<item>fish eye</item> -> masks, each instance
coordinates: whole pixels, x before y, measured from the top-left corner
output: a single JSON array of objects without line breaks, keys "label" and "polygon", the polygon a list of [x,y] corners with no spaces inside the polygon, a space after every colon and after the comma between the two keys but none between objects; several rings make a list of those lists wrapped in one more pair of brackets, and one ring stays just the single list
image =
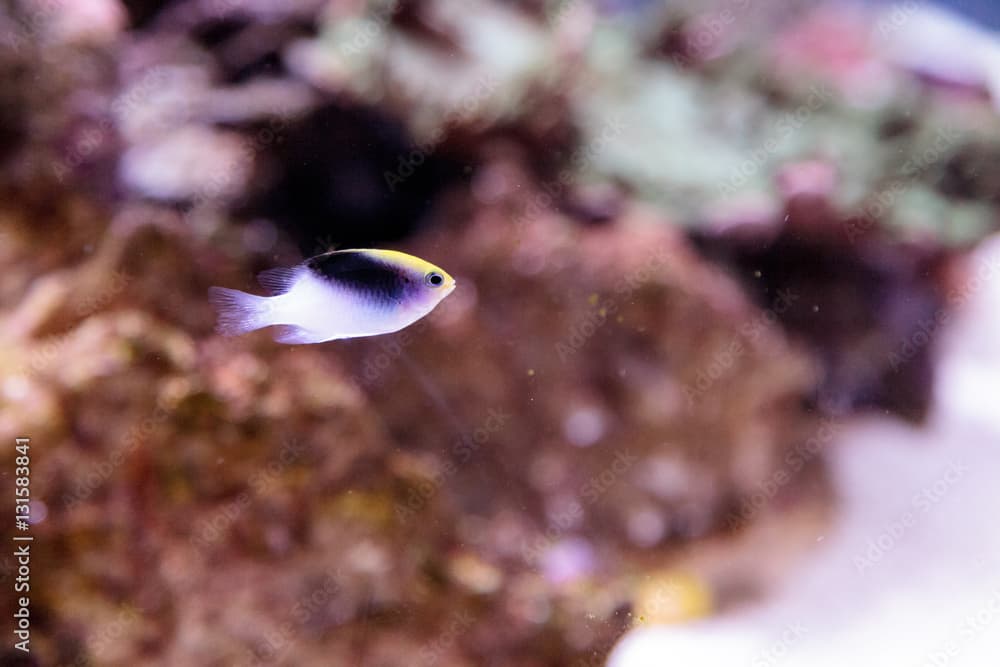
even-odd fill
[{"label": "fish eye", "polygon": [[444,282],[444,277],[439,273],[435,272],[431,272],[425,275],[425,283],[429,286],[433,287],[437,287],[441,286]]}]

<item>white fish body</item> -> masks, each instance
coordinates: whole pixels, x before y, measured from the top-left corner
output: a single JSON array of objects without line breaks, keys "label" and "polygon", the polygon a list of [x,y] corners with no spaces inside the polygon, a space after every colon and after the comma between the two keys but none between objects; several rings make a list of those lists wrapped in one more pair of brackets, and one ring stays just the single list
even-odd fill
[{"label": "white fish body", "polygon": [[273,325],[283,326],[275,338],[279,343],[302,344],[383,334],[400,330],[425,316],[456,287],[454,279],[441,269],[421,259],[396,251],[368,249],[332,251],[310,259],[291,269],[274,269],[260,274],[260,283],[272,292],[272,296],[259,296],[228,288],[214,287],[209,290],[210,300],[219,312],[218,332],[227,335],[237,335]]}]

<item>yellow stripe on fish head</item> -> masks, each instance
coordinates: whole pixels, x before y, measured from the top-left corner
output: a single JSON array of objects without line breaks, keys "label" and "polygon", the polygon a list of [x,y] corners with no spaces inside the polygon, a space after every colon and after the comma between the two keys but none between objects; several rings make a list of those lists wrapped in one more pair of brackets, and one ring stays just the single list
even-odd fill
[{"label": "yellow stripe on fish head", "polygon": [[361,251],[385,262],[399,267],[409,272],[423,276],[434,273],[440,274],[443,279],[443,286],[450,291],[455,285],[454,278],[440,267],[420,258],[400,251],[381,249],[365,249]]}]

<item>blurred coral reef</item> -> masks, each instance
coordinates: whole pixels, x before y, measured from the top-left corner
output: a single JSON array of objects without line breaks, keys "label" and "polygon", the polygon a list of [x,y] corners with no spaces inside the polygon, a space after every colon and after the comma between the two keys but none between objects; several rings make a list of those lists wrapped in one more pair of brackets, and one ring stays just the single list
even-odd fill
[{"label": "blurred coral reef", "polygon": [[[834,509],[823,454],[847,416],[873,408],[920,421],[928,410],[935,344],[909,342],[950,313],[968,249],[997,226],[997,118],[984,84],[928,82],[886,54],[856,10],[775,3],[705,3],[467,2],[208,0],[124,3],[92,0],[78,3],[14,2],[0,13],[0,251],[0,440],[30,434],[38,452],[32,463],[38,590],[31,595],[38,638],[28,665],[598,665],[630,626],[681,621],[742,605],[761,595],[808,549]],[[280,346],[265,331],[230,340],[216,336],[206,292],[211,284],[251,289],[254,273],[327,250],[379,244],[398,247],[448,268],[460,288],[422,323],[390,336],[297,347]],[[784,557],[761,562],[762,545],[784,543]],[[0,487],[5,498],[14,482],[4,467]],[[5,555],[0,576],[9,582],[14,562]]]}]

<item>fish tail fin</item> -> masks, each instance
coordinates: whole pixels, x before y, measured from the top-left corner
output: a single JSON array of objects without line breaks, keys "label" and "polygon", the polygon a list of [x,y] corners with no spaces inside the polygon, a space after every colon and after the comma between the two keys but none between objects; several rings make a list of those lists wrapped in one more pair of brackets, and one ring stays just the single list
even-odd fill
[{"label": "fish tail fin", "polygon": [[209,292],[209,300],[218,312],[217,332],[223,335],[232,336],[243,334],[268,326],[273,323],[272,318],[273,310],[270,298],[253,295],[237,290],[220,287],[210,287]]}]

